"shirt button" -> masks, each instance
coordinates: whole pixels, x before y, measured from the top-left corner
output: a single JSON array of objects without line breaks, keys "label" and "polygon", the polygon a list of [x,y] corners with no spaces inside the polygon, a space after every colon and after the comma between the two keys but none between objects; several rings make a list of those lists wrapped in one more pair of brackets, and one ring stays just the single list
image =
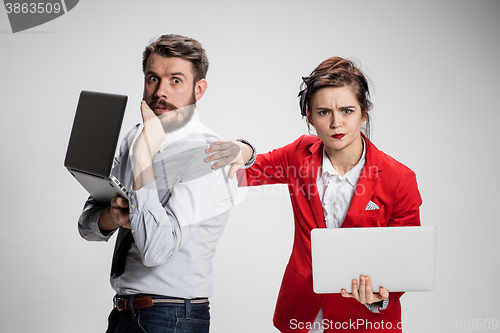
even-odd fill
[{"label": "shirt button", "polygon": [[133,209],[137,208],[136,207],[135,204],[132,204],[131,207]]},{"label": "shirt button", "polygon": [[115,290],[120,291],[120,288],[118,287],[115,288],[117,289]]},{"label": "shirt button", "polygon": [[133,200],[134,199],[134,195],[131,195],[130,198],[131,199]]},{"label": "shirt button", "polygon": [[135,233],[136,232],[132,229],[131,228],[131,233]]}]

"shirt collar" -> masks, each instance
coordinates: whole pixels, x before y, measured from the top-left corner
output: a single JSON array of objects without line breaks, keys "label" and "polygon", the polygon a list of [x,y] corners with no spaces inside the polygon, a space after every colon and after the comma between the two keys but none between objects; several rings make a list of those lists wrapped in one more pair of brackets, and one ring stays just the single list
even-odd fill
[{"label": "shirt collar", "polygon": [[365,163],[366,151],[366,142],[362,137],[363,145],[363,152],[361,157],[357,164],[345,174],[341,177],[332,165],[328,157],[324,148],[323,149],[322,171],[321,173],[322,177],[336,177],[341,180],[346,179],[352,186],[356,186],[361,174],[363,168]]}]

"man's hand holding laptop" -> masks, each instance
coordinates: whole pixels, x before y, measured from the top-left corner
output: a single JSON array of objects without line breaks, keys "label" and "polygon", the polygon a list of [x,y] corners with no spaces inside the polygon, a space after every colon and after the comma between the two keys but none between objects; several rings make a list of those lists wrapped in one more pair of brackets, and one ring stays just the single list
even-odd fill
[{"label": "man's hand holding laptop", "polygon": [[130,223],[128,204],[129,206],[128,200],[121,197],[115,197],[111,199],[111,204],[102,211],[99,218],[98,224],[101,232],[105,235],[121,226],[125,228],[130,229],[131,228]]}]

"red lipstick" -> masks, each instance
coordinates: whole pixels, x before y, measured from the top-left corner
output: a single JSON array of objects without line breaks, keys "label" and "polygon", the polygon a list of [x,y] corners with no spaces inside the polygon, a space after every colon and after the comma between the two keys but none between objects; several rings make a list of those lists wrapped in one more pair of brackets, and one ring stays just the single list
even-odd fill
[{"label": "red lipstick", "polygon": [[338,133],[331,136],[331,137],[335,139],[342,139],[345,135],[346,134]]}]

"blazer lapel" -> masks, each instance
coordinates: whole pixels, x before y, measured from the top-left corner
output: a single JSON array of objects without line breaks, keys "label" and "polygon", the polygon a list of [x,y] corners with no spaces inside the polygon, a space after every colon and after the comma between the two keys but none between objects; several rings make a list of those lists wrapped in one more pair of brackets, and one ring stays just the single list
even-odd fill
[{"label": "blazer lapel", "polygon": [[317,185],[317,175],[322,162],[323,150],[323,143],[319,140],[309,148],[311,154],[304,159],[303,170],[307,170],[307,174],[305,176],[305,191],[310,204],[311,209],[314,218],[315,224],[317,228],[326,228],[325,220],[320,198],[319,195]]},{"label": "blazer lapel", "polygon": [[382,170],[382,166],[380,163],[380,153],[378,149],[362,134],[365,140],[367,146],[366,151],[366,160],[356,187],[355,192],[344,221],[341,227],[350,227],[354,226],[355,216],[359,216],[365,209],[373,195],[376,189],[376,186],[378,182],[378,175]]}]

